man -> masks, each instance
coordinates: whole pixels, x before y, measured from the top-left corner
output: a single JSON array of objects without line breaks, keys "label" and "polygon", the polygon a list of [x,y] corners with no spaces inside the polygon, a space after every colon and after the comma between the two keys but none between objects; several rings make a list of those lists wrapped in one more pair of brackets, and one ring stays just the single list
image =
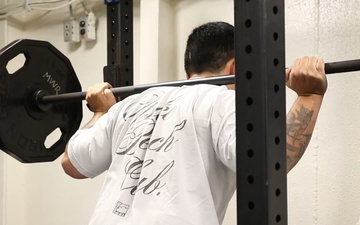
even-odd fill
[{"label": "man", "polygon": [[[327,83],[324,70],[324,64],[323,60],[312,57],[305,57],[302,59],[298,59],[294,62],[294,66],[291,71],[287,68],[286,75],[287,86],[293,90],[298,94],[298,98],[292,107],[287,117],[287,171],[289,172],[296,164],[300,159],[309,143],[319,111],[322,102],[323,96],[327,88]],[[189,36],[185,53],[185,69],[188,78],[203,77],[210,77],[216,75],[222,75],[235,74],[234,28],[230,24],[223,22],[211,22],[195,28]],[[235,89],[235,85],[228,85],[228,89]],[[303,77],[306,72],[310,76]],[[308,71],[297,71],[299,70],[310,70]],[[291,79],[288,78],[291,73]]]},{"label": "man", "polygon": [[[69,142],[62,161],[62,165],[66,173],[75,178],[92,178],[108,170],[98,203],[89,224],[160,225],[182,225],[195,224],[218,225],[222,223],[229,202],[236,188],[235,127],[235,92],[225,86],[218,86],[203,84],[194,86],[153,88],[136,95],[131,96],[116,104],[108,83],[94,85],[88,89],[86,99],[94,113],[92,120],[74,135]],[[323,60],[312,57],[305,57],[295,61],[292,67],[286,71],[287,86],[299,95],[287,117],[287,145],[288,171],[299,161],[309,143],[327,85]],[[188,40],[185,55],[185,68],[188,78],[205,77],[235,73],[234,52],[234,27],[222,22],[207,23],[194,29]]]}]

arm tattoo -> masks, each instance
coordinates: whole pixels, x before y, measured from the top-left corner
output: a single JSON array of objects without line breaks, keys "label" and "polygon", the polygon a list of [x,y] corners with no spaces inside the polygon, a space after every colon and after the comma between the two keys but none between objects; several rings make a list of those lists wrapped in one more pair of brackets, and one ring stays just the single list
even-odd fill
[{"label": "arm tattoo", "polygon": [[306,133],[307,126],[310,122],[314,112],[313,110],[310,110],[302,106],[299,111],[294,112],[290,112],[287,119],[287,128],[286,132],[287,138],[287,150],[295,154],[287,154],[287,163],[288,167],[293,163],[298,161],[304,153],[310,141],[312,133]]}]

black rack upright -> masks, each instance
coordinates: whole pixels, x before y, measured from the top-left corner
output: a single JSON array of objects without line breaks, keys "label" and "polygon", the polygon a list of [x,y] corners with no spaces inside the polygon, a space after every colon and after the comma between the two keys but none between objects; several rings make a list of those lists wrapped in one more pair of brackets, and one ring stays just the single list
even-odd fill
[{"label": "black rack upright", "polygon": [[237,216],[239,225],[270,225],[287,224],[287,190],[286,167],[286,131],[285,98],[285,71],[284,0],[235,0],[235,13],[236,79],[236,111],[237,161]]}]

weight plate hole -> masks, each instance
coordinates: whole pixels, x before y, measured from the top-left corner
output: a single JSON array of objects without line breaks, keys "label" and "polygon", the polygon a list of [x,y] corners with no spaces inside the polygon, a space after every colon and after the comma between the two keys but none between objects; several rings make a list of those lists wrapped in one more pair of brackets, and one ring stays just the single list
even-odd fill
[{"label": "weight plate hole", "polygon": [[24,54],[22,53],[20,53],[9,61],[8,62],[6,66],[6,68],[9,74],[13,74],[17,72],[19,70],[24,67],[26,60],[26,58]]},{"label": "weight plate hole", "polygon": [[47,149],[51,148],[56,142],[60,140],[62,133],[60,129],[58,128],[54,129],[46,138],[44,144]]}]

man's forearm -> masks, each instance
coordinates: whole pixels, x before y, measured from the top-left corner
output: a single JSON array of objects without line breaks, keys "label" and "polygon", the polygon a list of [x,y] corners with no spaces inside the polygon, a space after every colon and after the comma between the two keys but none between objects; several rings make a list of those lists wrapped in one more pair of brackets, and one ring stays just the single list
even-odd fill
[{"label": "man's forearm", "polygon": [[299,96],[292,107],[287,116],[287,127],[286,131],[287,145],[287,173],[296,165],[303,155],[311,139],[313,132],[320,108],[322,102],[323,96],[319,95],[310,95],[308,96]]}]

